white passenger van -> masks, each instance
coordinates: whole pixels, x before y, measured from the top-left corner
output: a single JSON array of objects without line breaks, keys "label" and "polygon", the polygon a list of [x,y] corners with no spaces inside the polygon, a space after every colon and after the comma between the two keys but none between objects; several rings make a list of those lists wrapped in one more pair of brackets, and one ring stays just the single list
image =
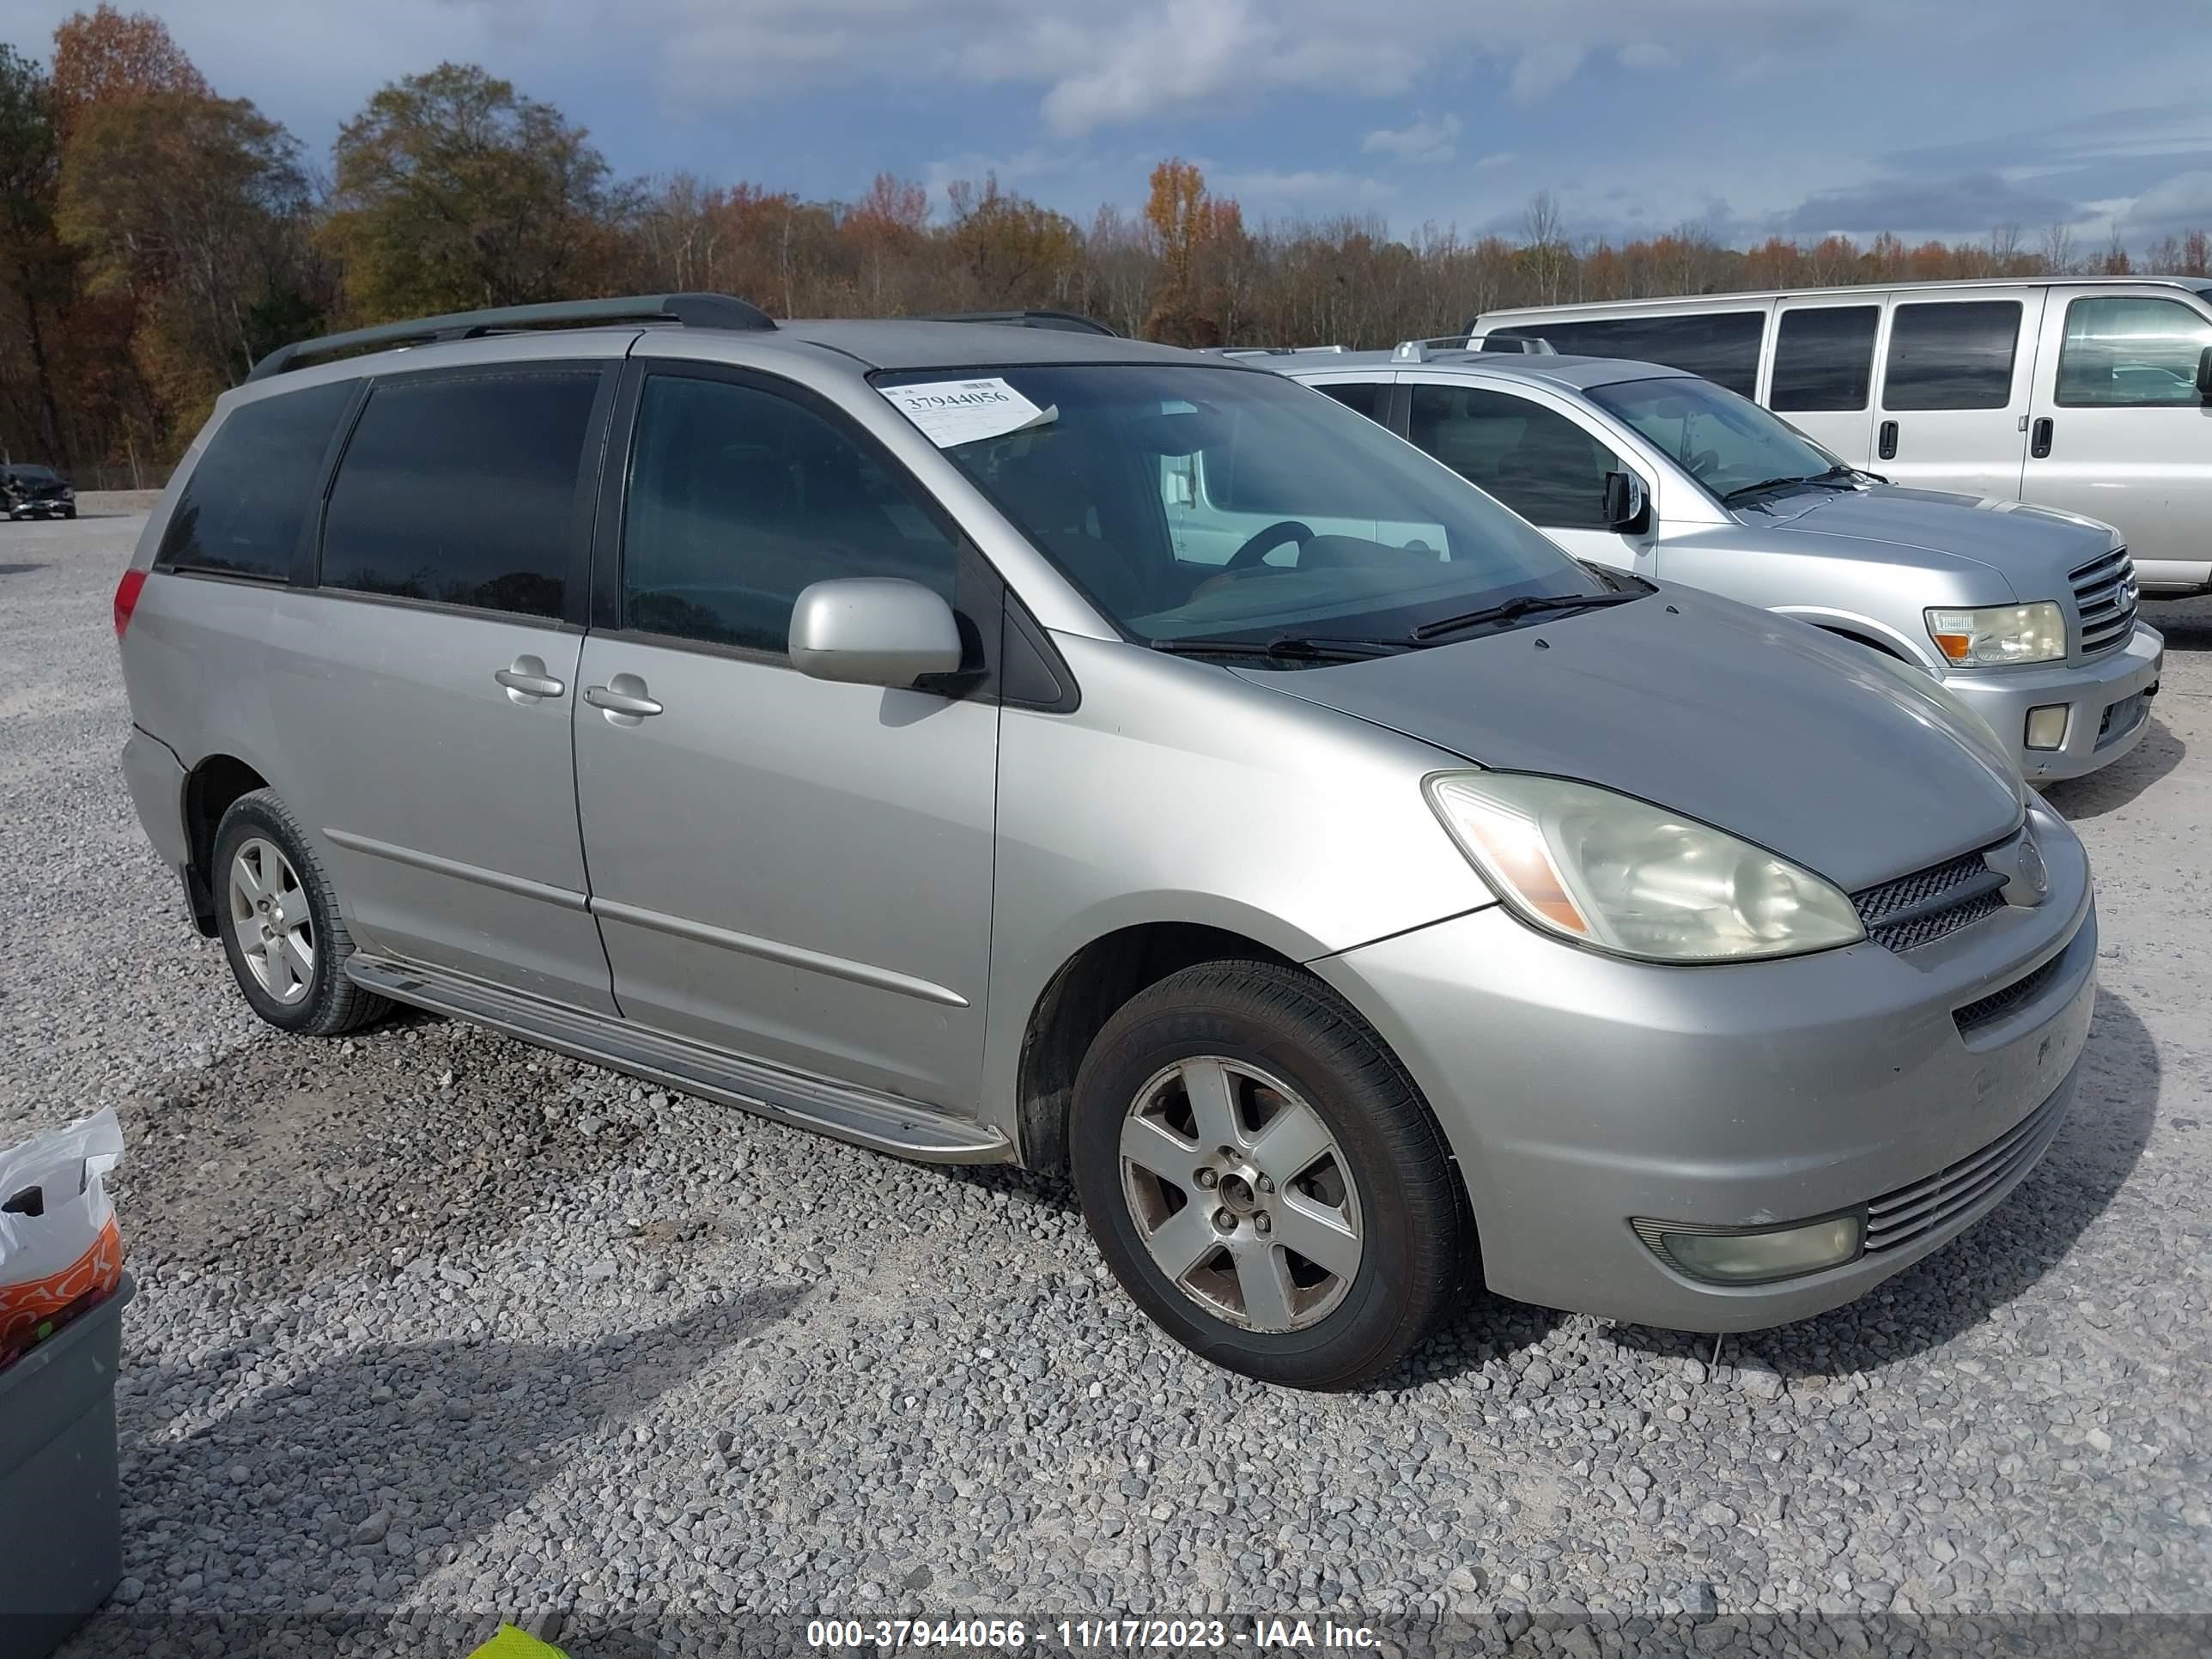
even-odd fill
[{"label": "white passenger van", "polygon": [[1543,338],[1562,353],[1634,359],[1681,368],[1763,403],[1853,465],[1875,470],[1895,483],[2059,507],[2117,525],[2127,538],[2144,597],[2164,599],[2212,591],[2212,278],[2128,277],[2062,280],[2009,279],[1773,291],[1486,312],[1468,326],[1474,340]]}]

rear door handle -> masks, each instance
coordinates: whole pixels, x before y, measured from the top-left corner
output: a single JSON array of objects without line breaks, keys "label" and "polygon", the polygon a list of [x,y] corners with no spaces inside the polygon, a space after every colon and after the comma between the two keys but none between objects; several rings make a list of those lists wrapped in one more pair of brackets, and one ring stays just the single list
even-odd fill
[{"label": "rear door handle", "polygon": [[1898,447],[1899,423],[1893,420],[1881,422],[1879,428],[1878,455],[1880,459],[1891,459],[1896,456]]},{"label": "rear door handle", "polygon": [[656,715],[663,712],[663,704],[647,696],[646,684],[638,676],[617,673],[608,684],[586,687],[583,694],[584,700],[618,722]]},{"label": "rear door handle", "polygon": [[2034,421],[2031,431],[2030,454],[2035,458],[2046,458],[2051,452],[2055,422],[2050,417],[2039,417]]},{"label": "rear door handle", "polygon": [[544,660],[532,653],[518,656],[509,667],[495,672],[493,678],[508,691],[510,700],[520,704],[528,700],[560,698],[566,691],[565,682],[549,674]]}]

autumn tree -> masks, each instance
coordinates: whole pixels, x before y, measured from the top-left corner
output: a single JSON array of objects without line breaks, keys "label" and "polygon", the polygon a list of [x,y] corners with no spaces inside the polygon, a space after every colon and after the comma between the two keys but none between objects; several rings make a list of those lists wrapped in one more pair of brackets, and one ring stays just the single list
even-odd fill
[{"label": "autumn tree", "polygon": [[343,264],[346,299],[364,322],[471,307],[549,301],[599,291],[607,273],[615,202],[606,164],[584,131],[550,105],[519,95],[513,85],[474,66],[449,64],[385,86],[337,135],[333,210],[324,226],[325,244]]},{"label": "autumn tree", "polygon": [[81,112],[69,143],[62,173],[58,222],[63,236],[82,253],[88,292],[127,294],[137,309],[133,349],[182,435],[198,426],[217,392],[243,379],[257,356],[287,337],[313,331],[316,312],[305,259],[308,193],[295,139],[246,102],[188,93],[158,93],[94,102]]},{"label": "autumn tree", "polygon": [[36,64],[0,44],[0,304],[7,337],[0,346],[0,364],[12,363],[20,349],[24,370],[0,376],[7,387],[3,442],[9,434],[36,434],[37,453],[66,465],[70,449],[57,394],[49,335],[69,289],[66,256],[56,240],[52,215],[59,172],[59,148],[50,82]]},{"label": "autumn tree", "polygon": [[877,173],[868,191],[843,213],[839,224],[839,234],[852,248],[864,270],[866,289],[872,309],[890,309],[890,272],[911,268],[926,240],[930,213],[927,191],[921,184],[886,173]]},{"label": "autumn tree", "polygon": [[1060,299],[1079,260],[1080,234],[1072,221],[1024,198],[1002,190],[994,172],[979,187],[971,181],[957,181],[946,188],[952,220],[947,235],[963,291],[958,304],[993,307],[1051,304]]},{"label": "autumn tree", "polygon": [[124,13],[104,0],[92,13],[76,12],[55,29],[52,82],[56,125],[65,143],[80,115],[91,106],[154,94],[208,97],[210,87],[159,18],[147,13]]}]

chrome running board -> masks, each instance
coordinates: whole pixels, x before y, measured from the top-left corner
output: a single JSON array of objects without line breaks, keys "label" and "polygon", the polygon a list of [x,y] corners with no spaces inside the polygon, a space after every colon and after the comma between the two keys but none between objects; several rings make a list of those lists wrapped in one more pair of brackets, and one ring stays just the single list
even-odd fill
[{"label": "chrome running board", "polygon": [[574,1009],[443,970],[357,951],[345,962],[349,979],[379,995],[452,1016],[693,1095],[741,1108],[795,1127],[922,1162],[970,1164],[1017,1161],[1010,1139],[995,1129],[899,1097],[787,1069],[585,1011]]}]

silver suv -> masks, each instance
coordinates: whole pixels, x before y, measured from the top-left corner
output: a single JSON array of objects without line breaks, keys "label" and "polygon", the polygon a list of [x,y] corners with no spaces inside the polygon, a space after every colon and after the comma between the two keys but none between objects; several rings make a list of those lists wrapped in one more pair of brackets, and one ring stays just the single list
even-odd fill
[{"label": "silver suv", "polygon": [[788,1123],[925,1161],[1010,1162],[1071,1175],[1099,1248],[1133,1298],[1178,1340],[1220,1364],[1285,1384],[1342,1388],[1389,1369],[1470,1285],[1618,1319],[1717,1331],[1790,1321],[1856,1297],[1974,1223],[2027,1173],[2064,1117],[2090,1018],[2097,929],[2083,848],[1929,677],[1722,598],[1587,568],[1442,465],[1281,375],[1122,339],[949,320],[775,324],[734,300],[679,296],[446,318],[287,349],[222,401],[149,524],[114,606],[133,719],[124,763],[144,827],[262,1018],[303,1035],[356,1028],[394,1000],[444,1012]]},{"label": "silver suv", "polygon": [[2101,522],[2019,501],[1899,487],[1850,466],[1765,409],[1706,380],[1652,364],[1553,355],[1519,357],[1414,341],[1389,352],[1296,351],[1257,359],[1359,409],[1459,471],[1584,560],[1721,592],[1855,640],[1936,677],[1988,722],[2032,781],[2080,777],[2121,758],[2142,739],[2162,671],[2163,636],[2137,619],[2134,567],[2117,531]]}]

